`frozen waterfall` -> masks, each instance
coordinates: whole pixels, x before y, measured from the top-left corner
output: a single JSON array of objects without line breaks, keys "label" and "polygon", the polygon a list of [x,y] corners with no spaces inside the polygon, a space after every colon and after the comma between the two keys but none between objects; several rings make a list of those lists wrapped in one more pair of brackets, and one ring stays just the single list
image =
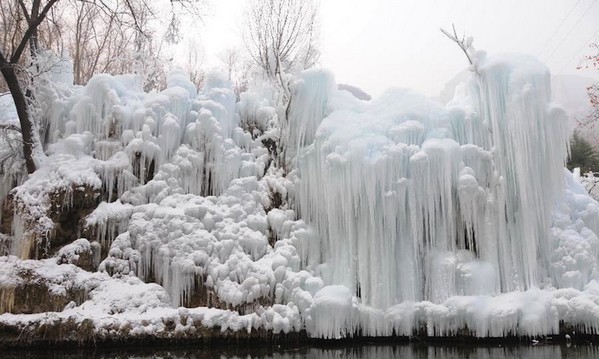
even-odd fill
[{"label": "frozen waterfall", "polygon": [[[223,330],[263,330],[277,334],[305,330],[310,337],[329,338],[426,334],[436,336],[463,334],[484,337],[558,334],[562,322],[582,333],[599,333],[599,206],[564,167],[569,135],[564,111],[552,103],[548,69],[534,58],[518,55],[486,56],[479,52],[469,80],[457,88],[455,98],[446,106],[406,89],[391,89],[375,100],[363,101],[338,88],[331,73],[318,69],[307,70],[291,79],[289,104],[276,103],[276,88],[267,83],[256,83],[238,97],[222,74],[210,74],[200,92],[181,70],[170,72],[164,91],[144,93],[132,75],[97,75],[84,87],[72,87],[64,98],[51,104],[48,161],[14,189],[0,185],[1,194],[10,194],[14,212],[10,230],[1,237],[12,254],[27,259],[41,236],[54,241],[62,211],[73,207],[74,192],[88,189],[93,207],[76,219],[81,231],[61,240],[101,248],[94,258],[107,289],[123,280],[138,289],[135,300],[121,300],[123,322],[144,334],[163,327],[145,327],[149,313],[128,303],[145,303],[141,296],[149,295],[161,316],[169,313],[182,323],[177,330],[196,330],[188,316],[205,327],[219,326]],[[23,261],[13,256],[0,260],[0,270],[31,264],[50,276],[57,260]],[[100,329],[104,314],[88,303],[58,313],[69,318],[93,318]],[[114,291],[100,288],[94,296],[99,308],[107,308]],[[3,177],[4,183],[21,182],[20,177]],[[158,284],[146,287],[132,276]]]},{"label": "frozen waterfall", "polygon": [[[314,137],[298,154],[299,179],[296,200],[302,218],[315,228],[319,238],[309,245],[308,263],[323,277],[325,284],[345,285],[366,305],[383,309],[404,301],[431,301],[437,304],[455,295],[485,295],[526,290],[541,286],[559,286],[561,273],[552,262],[552,253],[556,244],[552,231],[552,216],[564,190],[563,166],[567,152],[568,131],[564,112],[552,104],[548,69],[534,59],[522,56],[498,56],[482,62],[467,84],[462,85],[455,99],[445,108],[421,96],[405,90],[390,90],[379,99],[365,103],[334,89],[319,97],[328,99],[325,118],[315,119],[309,103],[294,103],[291,121],[301,123],[294,128],[297,144]],[[319,86],[305,86],[315,82],[313,73],[308,73],[309,81],[300,80],[300,91],[317,93],[322,88],[333,88],[331,77],[323,74]],[[313,101],[314,96],[302,93],[301,97]]]}]

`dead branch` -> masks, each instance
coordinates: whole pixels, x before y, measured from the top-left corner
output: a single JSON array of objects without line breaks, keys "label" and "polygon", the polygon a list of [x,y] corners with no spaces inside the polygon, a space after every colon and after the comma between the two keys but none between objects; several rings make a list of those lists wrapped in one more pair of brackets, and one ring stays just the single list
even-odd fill
[{"label": "dead branch", "polygon": [[470,64],[470,65],[474,65],[473,61],[469,52],[472,42],[471,38],[466,38],[464,34],[461,39],[458,37],[456,29],[454,24],[452,24],[453,34],[450,33],[442,28],[440,29],[442,33],[446,35],[450,39],[456,43],[462,50],[466,56]]}]

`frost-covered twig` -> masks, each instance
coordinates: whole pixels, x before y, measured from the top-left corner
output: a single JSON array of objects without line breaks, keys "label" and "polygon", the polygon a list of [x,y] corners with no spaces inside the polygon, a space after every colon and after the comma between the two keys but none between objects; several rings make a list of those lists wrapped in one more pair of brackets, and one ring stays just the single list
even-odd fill
[{"label": "frost-covered twig", "polygon": [[466,37],[464,34],[461,39],[458,37],[456,29],[454,24],[452,24],[453,34],[447,31],[442,28],[439,30],[444,34],[450,39],[456,43],[462,50],[466,56],[470,64],[471,65],[475,66],[472,58],[470,52],[472,48],[473,37]]},{"label": "frost-covered twig", "polygon": [[10,130],[12,131],[21,132],[21,129],[17,126],[13,124],[0,124],[0,131],[5,132]]},{"label": "frost-covered twig", "polygon": [[21,129],[17,126],[13,124],[0,124],[0,177],[4,176],[7,164],[10,163],[16,159],[22,157],[21,149],[23,145],[23,142],[21,138]]}]

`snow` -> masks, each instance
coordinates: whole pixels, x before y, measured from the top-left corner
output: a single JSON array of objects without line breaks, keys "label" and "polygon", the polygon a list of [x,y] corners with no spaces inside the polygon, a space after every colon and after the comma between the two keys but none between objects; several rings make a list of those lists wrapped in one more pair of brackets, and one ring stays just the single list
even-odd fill
[{"label": "snow", "polygon": [[77,264],[82,254],[89,254],[93,259],[91,264],[95,267],[99,266],[101,245],[97,242],[90,242],[84,238],[79,238],[73,242],[63,247],[58,251],[57,255],[59,264]]},{"label": "snow", "polygon": [[63,292],[72,288],[81,288],[85,290],[87,299],[80,305],[68,304],[64,311],[55,313],[23,314],[19,315],[3,314],[0,318],[3,324],[27,326],[33,323],[55,322],[60,320],[81,323],[85,320],[91,320],[95,328],[101,336],[106,331],[125,326],[130,327],[132,335],[165,330],[165,321],[175,317],[192,319],[188,324],[188,330],[194,319],[209,328],[216,325],[226,328],[228,326],[238,329],[251,323],[251,316],[241,317],[228,311],[200,308],[196,310],[178,310],[170,306],[170,298],[163,288],[156,284],[146,284],[134,276],[126,276],[119,278],[112,278],[104,273],[89,273],[69,264],[57,265],[53,260],[33,261],[22,261],[14,257],[0,257],[0,287],[18,286],[20,278],[19,273],[25,270],[30,271],[30,276],[47,283],[52,291]]},{"label": "snow", "polygon": [[353,332],[354,328],[354,317],[355,313],[352,293],[347,287],[339,285],[333,285],[324,287],[315,294],[313,303],[310,308],[310,315],[313,322],[309,324],[308,329],[311,334],[326,339],[339,339]]},{"label": "snow", "polygon": [[133,206],[130,204],[123,204],[120,199],[111,203],[105,202],[101,202],[97,208],[91,214],[87,216],[85,226],[89,228],[95,227],[96,231],[97,241],[103,245],[110,246],[114,241],[116,234],[123,233],[127,227],[128,221],[133,211]]},{"label": "snow", "polygon": [[[517,55],[483,56],[478,53],[476,68],[446,106],[406,89],[391,89],[380,97],[365,102],[337,87],[332,73],[321,69],[304,71],[290,82],[291,102],[287,108],[276,103],[272,87],[259,83],[238,98],[223,73],[208,74],[205,87],[198,91],[181,69],[170,72],[165,91],[143,93],[134,75],[99,75],[58,102],[48,116],[51,130],[47,161],[34,173],[23,180],[6,173],[0,195],[10,194],[17,205],[11,233],[11,253],[26,258],[32,244],[23,240],[41,234],[51,236],[54,224],[48,214],[52,193],[65,192],[64,206],[70,206],[71,191],[84,186],[101,194],[100,203],[84,220],[86,237],[62,247],[52,259],[25,262],[13,256],[0,257],[0,286],[14,286],[21,279],[15,268],[31,268],[58,290],[77,285],[86,291],[85,302],[69,304],[63,312],[25,315],[0,314],[0,323],[22,326],[52,320],[92,320],[98,335],[108,335],[110,328],[128,328],[128,336],[173,332],[192,335],[198,326],[248,332],[259,329],[281,334],[306,330],[310,337],[336,339],[360,335],[367,336],[412,335],[423,330],[432,336],[456,335],[467,329],[474,337],[533,336],[559,333],[560,321],[594,334],[599,328],[599,204],[588,195],[575,176],[563,169],[568,137],[566,113],[552,102],[548,69],[533,58]],[[98,273],[88,273],[71,264],[90,251],[95,255]]]},{"label": "snow", "polygon": [[[176,305],[183,304],[194,289],[198,278],[205,278],[206,286],[214,289],[220,301],[235,306],[251,303],[260,298],[270,296],[287,271],[283,271],[278,282],[275,273],[279,267],[299,269],[301,260],[295,249],[288,243],[280,242],[273,248],[269,246],[268,237],[267,216],[262,207],[263,193],[268,192],[266,180],[258,181],[255,177],[233,180],[230,188],[220,197],[207,198],[191,195],[175,194],[165,197],[158,205],[154,203],[135,207],[129,221],[126,234],[128,238],[125,242],[129,247],[119,247],[124,243],[117,238],[103,266],[107,268],[117,267],[118,260],[127,259],[125,252],[129,251],[142,260],[132,267],[127,264],[125,272],[135,270],[142,279],[152,276],[167,289]],[[285,226],[289,227],[287,237],[293,238],[293,233],[303,229],[303,225],[290,220],[284,215],[277,218],[280,234]]]},{"label": "snow", "polygon": [[101,281],[110,279],[105,273],[90,273],[83,270],[72,264],[58,264],[56,259],[34,260],[21,260],[14,256],[4,256],[0,258],[0,287],[15,287],[25,283],[32,278],[34,281],[46,283],[53,290],[57,292],[64,292],[68,289],[78,287],[91,292]]},{"label": "snow", "polygon": [[[14,240],[11,246],[11,254],[26,258],[33,237],[40,244],[44,238],[49,236],[54,229],[55,223],[48,215],[53,206],[59,205],[68,208],[73,207],[73,191],[83,191],[85,187],[98,191],[102,186],[102,182],[94,170],[92,159],[86,156],[78,158],[70,154],[64,153],[58,153],[50,156],[48,160],[21,185],[13,189],[11,193],[15,210],[13,233]],[[63,203],[58,204],[53,203],[53,196],[64,195]],[[22,226],[27,222],[27,227]]]}]

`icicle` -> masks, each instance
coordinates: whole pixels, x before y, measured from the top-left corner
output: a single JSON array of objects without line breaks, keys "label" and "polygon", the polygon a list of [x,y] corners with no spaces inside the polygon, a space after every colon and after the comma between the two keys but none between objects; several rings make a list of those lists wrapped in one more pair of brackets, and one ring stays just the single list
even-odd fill
[{"label": "icicle", "polygon": [[0,314],[9,313],[11,312],[14,306],[16,287],[2,287],[0,290]]},{"label": "icicle", "polygon": [[22,259],[28,259],[32,244],[31,239],[27,236],[25,236],[24,229],[24,224],[20,216],[15,213],[13,217],[12,226],[12,234],[13,240],[11,244],[10,250],[10,254],[18,257]]},{"label": "icicle", "polygon": [[[538,273],[551,273],[549,245],[551,217],[557,196],[563,189],[562,169],[567,139],[564,112],[551,106],[547,69],[530,58],[498,58],[481,64],[479,71],[458,94],[461,98],[454,100],[446,110],[421,96],[402,90],[391,90],[379,99],[365,103],[342,97],[329,85],[325,75],[313,73],[315,86],[297,86],[296,100],[320,98],[315,107],[319,112],[309,116],[305,111],[310,105],[293,104],[291,118],[296,120],[288,134],[303,149],[297,156],[300,173],[297,200],[301,216],[314,226],[321,240],[309,247],[308,264],[312,266],[325,262],[321,273],[326,283],[346,285],[365,305],[383,309],[405,300],[428,300],[439,303],[455,295],[484,294],[529,289],[540,284]],[[437,334],[448,333],[439,323]]]},{"label": "icicle", "polygon": [[239,125],[239,118],[235,110],[236,106],[236,96],[232,89],[231,85],[223,73],[211,72],[207,74],[205,85],[203,92],[198,98],[195,105],[208,110],[213,114],[222,131],[223,138],[231,138],[234,130]]},{"label": "icicle", "polygon": [[323,118],[327,115],[328,111],[327,106],[328,96],[335,87],[333,76],[330,72],[318,69],[304,71],[301,73],[298,80],[293,84],[292,91],[289,116],[286,122],[282,124],[282,138],[286,147],[286,161],[292,160],[296,155],[300,148],[312,143],[318,127]]},{"label": "icicle", "polygon": [[96,237],[96,241],[105,248],[109,248],[116,236],[126,231],[128,226],[130,216],[133,212],[134,207],[129,204],[124,204],[119,200],[111,203],[101,202],[95,210],[91,214],[86,217],[85,227],[95,227]]}]

